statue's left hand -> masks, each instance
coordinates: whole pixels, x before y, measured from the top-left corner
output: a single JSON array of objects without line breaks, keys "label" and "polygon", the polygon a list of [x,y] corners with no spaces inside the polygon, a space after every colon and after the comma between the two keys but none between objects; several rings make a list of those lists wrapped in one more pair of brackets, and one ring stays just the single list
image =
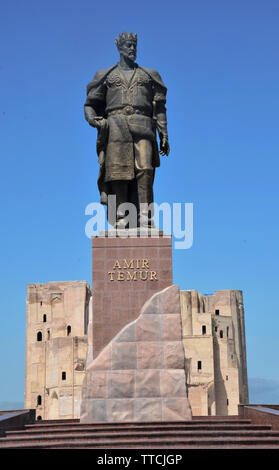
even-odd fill
[{"label": "statue's left hand", "polygon": [[160,139],[160,150],[159,154],[163,156],[163,155],[168,156],[170,151],[169,143],[168,142],[168,138],[164,136]]}]

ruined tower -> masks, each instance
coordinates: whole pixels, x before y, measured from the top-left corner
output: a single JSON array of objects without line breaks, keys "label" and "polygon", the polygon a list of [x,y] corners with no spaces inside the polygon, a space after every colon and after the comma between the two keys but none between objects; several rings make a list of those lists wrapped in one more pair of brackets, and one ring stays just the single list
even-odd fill
[{"label": "ruined tower", "polygon": [[84,373],[87,349],[87,330],[89,310],[89,303],[91,292],[88,283],[84,281],[75,281],[73,282],[53,282],[42,284],[29,284],[27,288],[26,361],[25,400],[25,408],[35,408],[37,419],[44,419],[75,418],[79,417],[80,409],[81,389]]}]

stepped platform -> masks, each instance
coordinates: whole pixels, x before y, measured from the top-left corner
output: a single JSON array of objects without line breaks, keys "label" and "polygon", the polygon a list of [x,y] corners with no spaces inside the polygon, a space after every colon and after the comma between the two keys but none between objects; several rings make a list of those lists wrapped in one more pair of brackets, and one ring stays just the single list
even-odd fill
[{"label": "stepped platform", "polygon": [[[81,424],[78,419],[72,420],[39,421],[23,424],[21,415],[21,423],[17,426],[14,416],[12,425],[3,424],[0,418],[0,428],[2,432],[0,439],[0,449],[125,449],[275,449],[279,449],[279,411],[269,409],[265,412],[263,408],[247,407],[241,408],[240,416],[220,417],[194,417],[192,421],[155,423],[150,422],[130,423],[103,423]],[[250,413],[252,417],[244,416]]]}]

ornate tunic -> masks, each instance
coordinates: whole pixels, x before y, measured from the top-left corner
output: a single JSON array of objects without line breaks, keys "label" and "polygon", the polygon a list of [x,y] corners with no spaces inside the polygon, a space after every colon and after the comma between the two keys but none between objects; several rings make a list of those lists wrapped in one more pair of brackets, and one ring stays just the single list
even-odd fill
[{"label": "ornate tunic", "polygon": [[97,116],[102,116],[107,119],[106,127],[98,132],[97,149],[101,171],[99,181],[106,182],[114,180],[132,180],[135,176],[134,144],[142,140],[149,140],[153,145],[142,145],[143,150],[153,148],[149,155],[143,155],[141,167],[146,166],[146,170],[160,166],[156,136],[156,127],[160,133],[167,134],[166,127],[165,106],[167,89],[157,71],[140,67],[136,64],[131,77],[127,79],[118,65],[101,71],[97,72],[92,82],[87,86],[87,99],[85,103],[85,116],[88,121],[92,120]]}]

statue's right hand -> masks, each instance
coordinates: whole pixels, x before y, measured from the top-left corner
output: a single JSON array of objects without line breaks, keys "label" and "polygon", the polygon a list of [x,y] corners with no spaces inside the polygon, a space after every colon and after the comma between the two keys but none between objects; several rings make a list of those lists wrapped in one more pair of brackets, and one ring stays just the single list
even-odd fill
[{"label": "statue's right hand", "polygon": [[95,122],[95,120],[93,119],[88,119],[88,122],[90,126],[95,127],[96,127]]},{"label": "statue's right hand", "polygon": [[99,130],[106,127],[107,123],[107,120],[105,118],[96,116],[93,121],[91,125]]}]

